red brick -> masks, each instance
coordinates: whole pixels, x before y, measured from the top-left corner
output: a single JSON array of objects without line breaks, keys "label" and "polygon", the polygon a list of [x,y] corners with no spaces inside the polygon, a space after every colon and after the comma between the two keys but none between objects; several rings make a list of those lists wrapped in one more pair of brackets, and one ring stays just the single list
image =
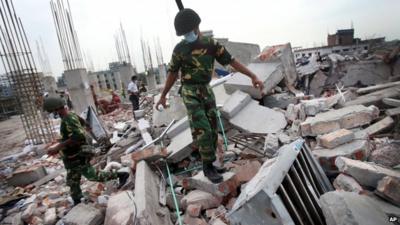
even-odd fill
[{"label": "red brick", "polygon": [[145,160],[149,162],[155,161],[161,158],[164,158],[168,156],[168,153],[166,148],[163,148],[159,146],[152,146],[140,151],[138,151],[131,154],[132,160],[135,160],[133,161],[138,162],[142,160]]},{"label": "red brick", "polygon": [[187,213],[192,217],[199,217],[200,213],[201,213],[202,207],[200,204],[191,204],[187,206],[186,213]]}]

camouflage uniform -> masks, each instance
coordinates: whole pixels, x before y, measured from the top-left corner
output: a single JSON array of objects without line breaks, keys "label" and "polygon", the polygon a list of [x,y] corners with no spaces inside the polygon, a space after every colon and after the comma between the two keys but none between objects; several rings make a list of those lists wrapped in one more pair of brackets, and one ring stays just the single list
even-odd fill
[{"label": "camouflage uniform", "polygon": [[62,136],[62,141],[65,141],[70,138],[76,143],[72,146],[68,146],[62,150],[62,157],[64,165],[67,171],[67,184],[70,188],[71,195],[75,203],[79,203],[82,196],[82,192],[80,186],[81,175],[85,176],[88,180],[93,181],[101,182],[117,178],[117,174],[108,172],[97,172],[90,164],[90,158],[88,155],[84,155],[81,150],[82,145],[88,144],[87,143],[85,135],[85,130],[80,121],[79,117],[75,114],[70,112],[67,116],[62,119],[61,123],[60,132]]},{"label": "camouflage uniform", "polygon": [[170,72],[175,72],[181,71],[181,79],[182,85],[181,94],[185,105],[187,109],[193,139],[197,145],[204,163],[208,163],[213,162],[216,158],[215,154],[218,136],[217,131],[217,112],[214,93],[209,85],[213,73],[214,65],[214,60],[217,60],[220,64],[225,65],[230,64],[233,58],[225,48],[213,39],[208,37],[200,37],[197,41],[190,43],[184,40],[177,44],[174,49],[171,61],[168,70]]}]

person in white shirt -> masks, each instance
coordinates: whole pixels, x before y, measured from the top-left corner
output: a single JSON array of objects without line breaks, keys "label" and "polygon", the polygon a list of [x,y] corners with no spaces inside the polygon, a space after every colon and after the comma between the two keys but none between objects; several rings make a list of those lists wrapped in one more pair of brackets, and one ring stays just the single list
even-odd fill
[{"label": "person in white shirt", "polygon": [[138,88],[136,82],[137,78],[136,76],[132,76],[131,78],[131,82],[129,83],[128,88],[129,100],[132,102],[133,110],[134,111],[139,109],[139,93]]}]

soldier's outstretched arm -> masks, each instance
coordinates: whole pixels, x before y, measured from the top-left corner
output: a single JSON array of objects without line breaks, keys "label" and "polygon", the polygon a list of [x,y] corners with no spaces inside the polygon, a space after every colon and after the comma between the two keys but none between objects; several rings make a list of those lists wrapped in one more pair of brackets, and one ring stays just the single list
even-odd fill
[{"label": "soldier's outstretched arm", "polygon": [[177,79],[178,77],[178,73],[176,72],[169,72],[167,78],[164,88],[161,95],[160,100],[157,102],[156,107],[157,110],[160,104],[165,108],[166,108],[166,96],[169,91],[170,90]]},{"label": "soldier's outstretched arm", "polygon": [[234,58],[230,64],[235,70],[243,74],[244,74],[249,77],[252,81],[253,86],[260,89],[260,91],[263,91],[264,87],[264,86],[263,82],[258,79],[256,75],[245,66],[235,59]]}]

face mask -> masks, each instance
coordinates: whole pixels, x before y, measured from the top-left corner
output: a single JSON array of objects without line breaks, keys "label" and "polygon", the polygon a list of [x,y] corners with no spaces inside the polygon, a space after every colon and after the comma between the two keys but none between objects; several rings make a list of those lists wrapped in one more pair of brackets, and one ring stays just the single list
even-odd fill
[{"label": "face mask", "polygon": [[184,35],[184,39],[188,42],[191,43],[197,40],[198,36],[194,31],[192,31]]}]

